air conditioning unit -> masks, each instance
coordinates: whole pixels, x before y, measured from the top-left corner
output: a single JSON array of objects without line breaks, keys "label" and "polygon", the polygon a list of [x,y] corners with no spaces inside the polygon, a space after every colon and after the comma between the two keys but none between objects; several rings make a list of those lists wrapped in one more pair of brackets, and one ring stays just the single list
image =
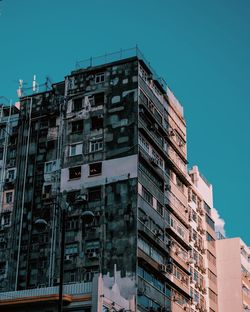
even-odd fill
[{"label": "air conditioning unit", "polygon": [[157,160],[153,157],[150,157],[150,160],[154,167],[155,165],[155,167],[158,166]]},{"label": "air conditioning unit", "polygon": [[65,261],[71,261],[70,255],[65,255]]},{"label": "air conditioning unit", "polygon": [[144,108],[142,107],[139,108],[139,113],[144,114],[145,112]]},{"label": "air conditioning unit", "polygon": [[154,235],[158,237],[162,235],[161,231],[157,229],[156,229],[153,231]]},{"label": "air conditioning unit", "polygon": [[86,254],[88,255],[87,256],[89,259],[98,258],[98,254],[95,252],[90,252]]},{"label": "air conditioning unit", "polygon": [[168,133],[170,136],[174,136],[175,134],[174,130],[172,129],[171,128],[168,132]]},{"label": "air conditioning unit", "polygon": [[161,272],[167,273],[168,272],[167,267],[166,265],[162,264],[160,264],[160,268],[159,268]]},{"label": "air conditioning unit", "polygon": [[149,221],[149,217],[145,215],[145,216],[142,217],[142,221],[144,222],[148,222]]},{"label": "air conditioning unit", "polygon": [[150,81],[153,79],[153,75],[151,74],[150,74],[147,76],[147,80]]}]

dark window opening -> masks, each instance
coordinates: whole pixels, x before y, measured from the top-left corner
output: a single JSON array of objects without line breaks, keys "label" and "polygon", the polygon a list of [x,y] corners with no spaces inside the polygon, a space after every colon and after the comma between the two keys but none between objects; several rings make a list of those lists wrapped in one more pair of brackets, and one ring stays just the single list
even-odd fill
[{"label": "dark window opening", "polygon": [[102,128],[103,128],[103,116],[101,115],[99,116],[95,116],[91,118],[91,126],[92,130],[98,129],[96,130],[98,130]]},{"label": "dark window opening", "polygon": [[90,176],[97,175],[102,173],[102,163],[100,162],[98,163],[94,163],[89,165],[89,174]]},{"label": "dark window opening", "polygon": [[73,102],[73,111],[77,111],[81,110],[83,105],[82,106],[83,101],[82,98],[76,98],[78,99],[74,99]]},{"label": "dark window opening", "polygon": [[80,195],[80,189],[79,191],[75,191],[67,193],[66,200],[66,202],[70,204],[74,204],[74,202],[75,202],[78,195]]},{"label": "dark window opening", "polygon": [[93,97],[94,99],[93,103],[94,101],[93,105],[96,106],[103,105],[104,103],[104,93],[97,93],[99,94],[95,94]]},{"label": "dark window opening", "polygon": [[45,185],[44,188],[44,193],[51,193],[52,189],[52,185]]},{"label": "dark window opening", "polygon": [[93,201],[97,201],[101,200],[101,187],[93,187],[95,188],[90,188],[88,191],[88,200],[89,202]]},{"label": "dark window opening", "polygon": [[80,121],[76,121],[72,122],[72,133],[79,132],[83,131],[83,120],[78,120]]},{"label": "dark window opening", "polygon": [[76,167],[70,168],[69,169],[69,179],[76,179],[81,177],[81,166]]},{"label": "dark window opening", "polygon": [[56,118],[52,118],[51,120],[50,118],[49,125],[51,127],[56,127]]},{"label": "dark window opening", "polygon": [[56,141],[54,140],[49,140],[51,141],[47,141],[47,149],[49,149],[50,150],[55,148],[55,145]]}]

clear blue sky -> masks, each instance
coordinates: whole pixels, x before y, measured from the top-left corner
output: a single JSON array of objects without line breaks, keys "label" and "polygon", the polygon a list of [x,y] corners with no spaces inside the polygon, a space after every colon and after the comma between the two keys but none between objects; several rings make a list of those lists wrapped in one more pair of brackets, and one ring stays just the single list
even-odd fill
[{"label": "clear blue sky", "polygon": [[107,1],[99,0],[86,1],[80,0],[1,0],[0,5],[0,94],[15,100],[19,77],[30,84],[35,73],[39,83],[43,83],[47,75],[55,82],[60,81],[75,66],[75,61],[134,46],[138,45],[157,72],[164,77],[184,107],[188,128],[189,165],[198,164],[201,171],[214,186],[214,204],[226,223],[227,236],[240,236],[250,245],[250,204],[247,196],[250,192],[250,67],[250,0],[244,0],[165,0],[151,1],[145,0]]}]

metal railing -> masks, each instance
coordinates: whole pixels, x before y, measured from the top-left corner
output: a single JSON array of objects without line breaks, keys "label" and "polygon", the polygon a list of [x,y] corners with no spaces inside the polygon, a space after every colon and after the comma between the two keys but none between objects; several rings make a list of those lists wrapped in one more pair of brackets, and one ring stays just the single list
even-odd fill
[{"label": "metal railing", "polygon": [[155,80],[157,80],[164,90],[167,90],[167,84],[165,80],[161,77],[157,75],[156,71],[151,67],[150,63],[145,57],[138,47],[137,46],[132,48],[126,49],[121,49],[118,51],[111,53],[106,53],[103,55],[96,57],[91,57],[84,60],[77,61],[75,65],[75,70],[90,68],[96,66],[102,65],[113,62],[133,57],[138,57],[138,59],[141,59],[145,63],[152,73]]},{"label": "metal railing", "polygon": [[[52,287],[46,287],[31,289],[22,290],[18,291],[0,292],[0,303],[1,301],[2,300],[9,300],[18,298],[31,297],[38,296],[55,295],[59,293],[59,289],[57,285]],[[92,282],[82,282],[84,283],[79,283],[64,285],[63,289],[63,293],[69,295],[78,295],[90,293],[92,292]]]}]

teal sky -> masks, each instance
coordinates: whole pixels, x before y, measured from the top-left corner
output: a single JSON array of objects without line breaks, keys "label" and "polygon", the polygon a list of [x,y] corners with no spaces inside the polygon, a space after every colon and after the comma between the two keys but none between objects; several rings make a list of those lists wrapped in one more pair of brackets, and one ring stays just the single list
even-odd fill
[{"label": "teal sky", "polygon": [[19,78],[31,85],[33,74],[37,75],[38,83],[44,83],[47,75],[54,82],[59,81],[74,68],[76,61],[125,48],[135,47],[136,43],[159,74],[163,76],[184,107],[188,128],[188,156],[190,165],[197,164],[201,171],[214,186],[214,204],[226,223],[226,232],[229,237],[240,236],[250,245],[250,205],[247,196],[250,192],[250,55],[250,0],[165,0],[151,1],[145,0],[107,1],[97,0],[88,1],[80,0],[1,0],[0,5],[0,94],[15,101]]}]

